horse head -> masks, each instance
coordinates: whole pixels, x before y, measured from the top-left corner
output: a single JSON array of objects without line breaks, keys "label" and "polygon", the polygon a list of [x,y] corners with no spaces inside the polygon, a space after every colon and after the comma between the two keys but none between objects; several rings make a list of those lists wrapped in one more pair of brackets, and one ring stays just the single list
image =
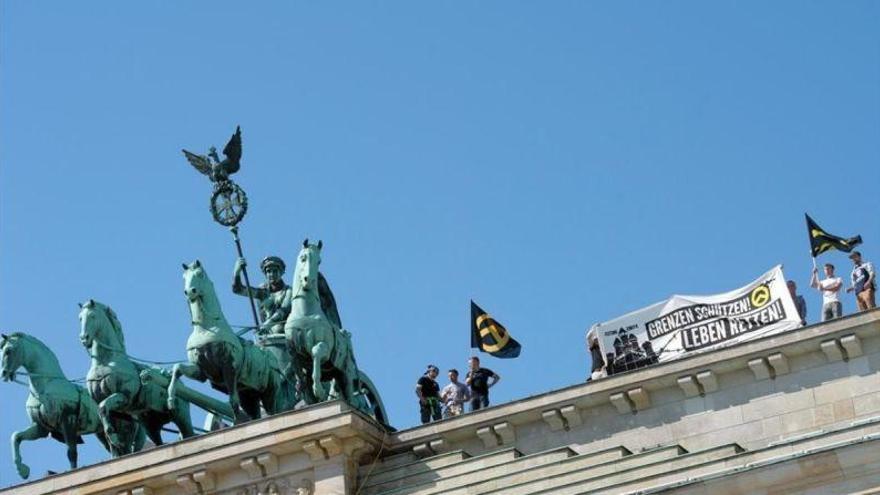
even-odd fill
[{"label": "horse head", "polygon": [[21,334],[17,333],[10,335],[2,334],[2,341],[0,341],[0,355],[2,355],[2,368],[0,368],[0,377],[4,381],[11,381],[14,379],[17,369],[24,365],[24,354],[22,350]]},{"label": "horse head", "polygon": [[199,260],[197,259],[192,264],[188,265],[184,263],[183,266],[184,272],[183,276],[184,280],[184,293],[188,301],[192,303],[204,297],[208,290],[208,285],[213,293],[213,285],[208,277]]},{"label": "horse head", "polygon": [[319,240],[317,244],[310,244],[307,237],[303,242],[303,246],[297,258],[297,263],[294,275],[294,292],[298,293],[302,291],[313,291],[317,293],[318,272],[321,261],[321,250],[324,244]]},{"label": "horse head", "polygon": [[184,292],[190,307],[193,322],[202,322],[214,324],[225,321],[213,283],[208,276],[200,261],[196,260],[190,265],[183,264]]},{"label": "horse head", "polygon": [[113,350],[119,350],[124,351],[124,339],[118,319],[111,308],[92,299],[90,299],[80,305],[79,319],[81,324],[80,341],[86,349],[91,349],[94,343],[98,342],[100,346]]},{"label": "horse head", "polygon": [[80,309],[79,318],[81,325],[81,330],[79,336],[80,341],[86,349],[90,349],[98,335],[100,328],[100,324],[97,311],[95,311],[95,302],[92,298],[85,302],[79,305]]}]

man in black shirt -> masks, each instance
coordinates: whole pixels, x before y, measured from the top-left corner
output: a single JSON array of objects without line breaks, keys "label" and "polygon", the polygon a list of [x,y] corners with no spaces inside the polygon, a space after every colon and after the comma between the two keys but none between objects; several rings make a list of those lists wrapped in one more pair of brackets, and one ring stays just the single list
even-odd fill
[{"label": "man in black shirt", "polygon": [[466,384],[470,386],[471,390],[471,411],[475,411],[489,406],[489,389],[496,384],[500,380],[500,376],[488,369],[480,367],[480,361],[478,357],[474,356],[469,359],[469,370],[466,377]]},{"label": "man in black shirt", "polygon": [[441,412],[439,396],[439,386],[435,380],[438,375],[439,371],[437,367],[433,365],[428,365],[427,370],[423,376],[418,379],[415,392],[419,398],[421,420],[422,424],[426,424],[432,420],[437,421],[441,419]]}]

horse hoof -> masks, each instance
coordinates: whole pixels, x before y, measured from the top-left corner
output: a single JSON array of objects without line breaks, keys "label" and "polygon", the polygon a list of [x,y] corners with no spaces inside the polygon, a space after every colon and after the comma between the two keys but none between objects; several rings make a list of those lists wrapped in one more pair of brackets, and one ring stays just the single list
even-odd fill
[{"label": "horse hoof", "polygon": [[314,387],[313,388],[313,393],[318,402],[323,402],[327,400],[327,395],[324,389],[316,386]]},{"label": "horse hoof", "polygon": [[19,474],[22,479],[28,479],[30,472],[30,467],[25,464],[22,463],[17,465],[17,469]]}]

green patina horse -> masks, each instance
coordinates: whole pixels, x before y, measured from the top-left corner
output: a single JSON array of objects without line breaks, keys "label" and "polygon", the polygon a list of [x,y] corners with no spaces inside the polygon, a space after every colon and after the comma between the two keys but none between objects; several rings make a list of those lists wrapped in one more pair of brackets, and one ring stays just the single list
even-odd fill
[{"label": "green patina horse", "polygon": [[[81,435],[94,434],[109,451],[97,405],[84,388],[70,382],[65,376],[54,353],[43,342],[32,336],[19,332],[3,336],[0,345],[2,356],[2,370],[0,376],[5,381],[14,381],[19,368],[24,367],[29,380],[29,395],[25,405],[32,424],[26,430],[13,432],[12,439],[13,458],[20,477],[27,479],[31,469],[21,461],[20,446],[22,441],[39,439],[50,435],[57,440],[67,445],[67,454],[71,469],[77,467],[77,445],[83,442]],[[113,426],[122,434],[125,429],[132,439],[137,437],[138,424],[121,420]]]},{"label": "green patina horse", "polygon": [[190,307],[192,323],[192,332],[187,341],[187,354],[189,363],[174,365],[168,391],[168,402],[174,399],[176,386],[181,375],[201,381],[208,380],[215,389],[228,394],[229,403],[237,423],[260,417],[260,404],[269,415],[292,409],[298,401],[295,385],[286,379],[276,358],[269,352],[240,337],[234,333],[224,316],[213,285],[200,262],[196,261],[190,265],[184,264],[184,291]]},{"label": "green patina horse", "polygon": [[[319,271],[322,243],[310,244],[306,238],[298,256],[292,288],[291,312],[285,324],[285,333],[291,355],[291,370],[296,375],[305,402],[310,404],[334,398],[331,390],[358,409],[370,415],[383,424],[388,424],[388,416],[377,390],[367,375],[358,369],[354,357],[350,332],[341,328],[336,308],[330,291]],[[332,308],[329,319],[326,308]],[[324,283],[324,287],[319,286],[319,279]],[[325,382],[331,382],[331,388]]]},{"label": "green patina horse", "polygon": [[169,408],[166,387],[154,378],[154,374],[163,374],[162,370],[132,362],[127,354],[122,327],[115,313],[110,307],[90,299],[81,306],[79,317],[81,325],[80,340],[91,357],[91,366],[87,375],[87,384],[90,395],[98,404],[98,409],[107,439],[114,455],[129,453],[131,442],[119,436],[112,418],[121,415],[137,419],[146,428],[146,433],[155,445],[162,445],[161,429],[166,423],[173,422],[184,439],[194,435],[189,409],[189,403],[181,399],[173,400]]}]

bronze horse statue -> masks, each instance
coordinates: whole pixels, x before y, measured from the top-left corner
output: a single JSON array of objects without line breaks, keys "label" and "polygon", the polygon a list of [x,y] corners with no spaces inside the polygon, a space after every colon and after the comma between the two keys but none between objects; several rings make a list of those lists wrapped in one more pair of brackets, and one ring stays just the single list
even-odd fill
[{"label": "bronze horse statue", "polygon": [[[104,447],[112,452],[104,433],[103,424],[98,413],[98,406],[83,387],[73,384],[66,378],[54,353],[41,340],[23,333],[18,332],[2,336],[0,351],[2,355],[2,369],[0,375],[4,381],[14,381],[18,369],[23,367],[28,378],[29,394],[25,406],[32,423],[27,429],[14,432],[11,439],[13,459],[20,476],[25,479],[29,478],[30,468],[21,461],[20,442],[39,439],[50,435],[67,446],[67,455],[71,469],[77,467],[77,445],[83,443],[82,435],[95,434]],[[135,444],[126,450],[139,450],[143,443],[143,437],[137,423],[114,418],[113,428],[121,438],[126,438]]]},{"label": "bronze horse statue", "polygon": [[295,385],[287,379],[276,359],[271,353],[238,336],[232,329],[223,314],[214,286],[200,262],[197,260],[190,265],[183,264],[185,293],[191,311],[192,331],[187,341],[188,363],[176,364],[173,368],[168,391],[169,408],[173,405],[177,384],[181,375],[200,381],[209,381],[213,388],[228,394],[230,406],[236,423],[259,418],[261,405],[269,415],[294,408],[298,400]]},{"label": "bronze horse statue", "polygon": [[177,427],[181,437],[185,439],[194,435],[189,408],[189,403],[181,399],[175,399],[169,408],[166,387],[153,378],[153,374],[161,374],[165,371],[133,362],[128,356],[121,324],[115,312],[108,306],[91,299],[80,305],[79,319],[81,324],[80,340],[91,357],[91,366],[87,375],[87,384],[90,395],[98,404],[98,409],[107,438],[114,455],[129,453],[126,442],[117,435],[111,417],[122,415],[139,420],[146,429],[146,433],[155,445],[162,445],[161,429],[166,423],[173,422]]},{"label": "bronze horse statue", "polygon": [[319,268],[323,243],[311,244],[306,239],[298,256],[292,287],[291,311],[285,324],[285,332],[291,356],[290,370],[297,378],[304,401],[309,404],[332,399],[331,389],[344,400],[384,424],[389,423],[386,411],[376,388],[367,375],[358,369],[353,353],[351,333],[341,327],[334,299]]}]

